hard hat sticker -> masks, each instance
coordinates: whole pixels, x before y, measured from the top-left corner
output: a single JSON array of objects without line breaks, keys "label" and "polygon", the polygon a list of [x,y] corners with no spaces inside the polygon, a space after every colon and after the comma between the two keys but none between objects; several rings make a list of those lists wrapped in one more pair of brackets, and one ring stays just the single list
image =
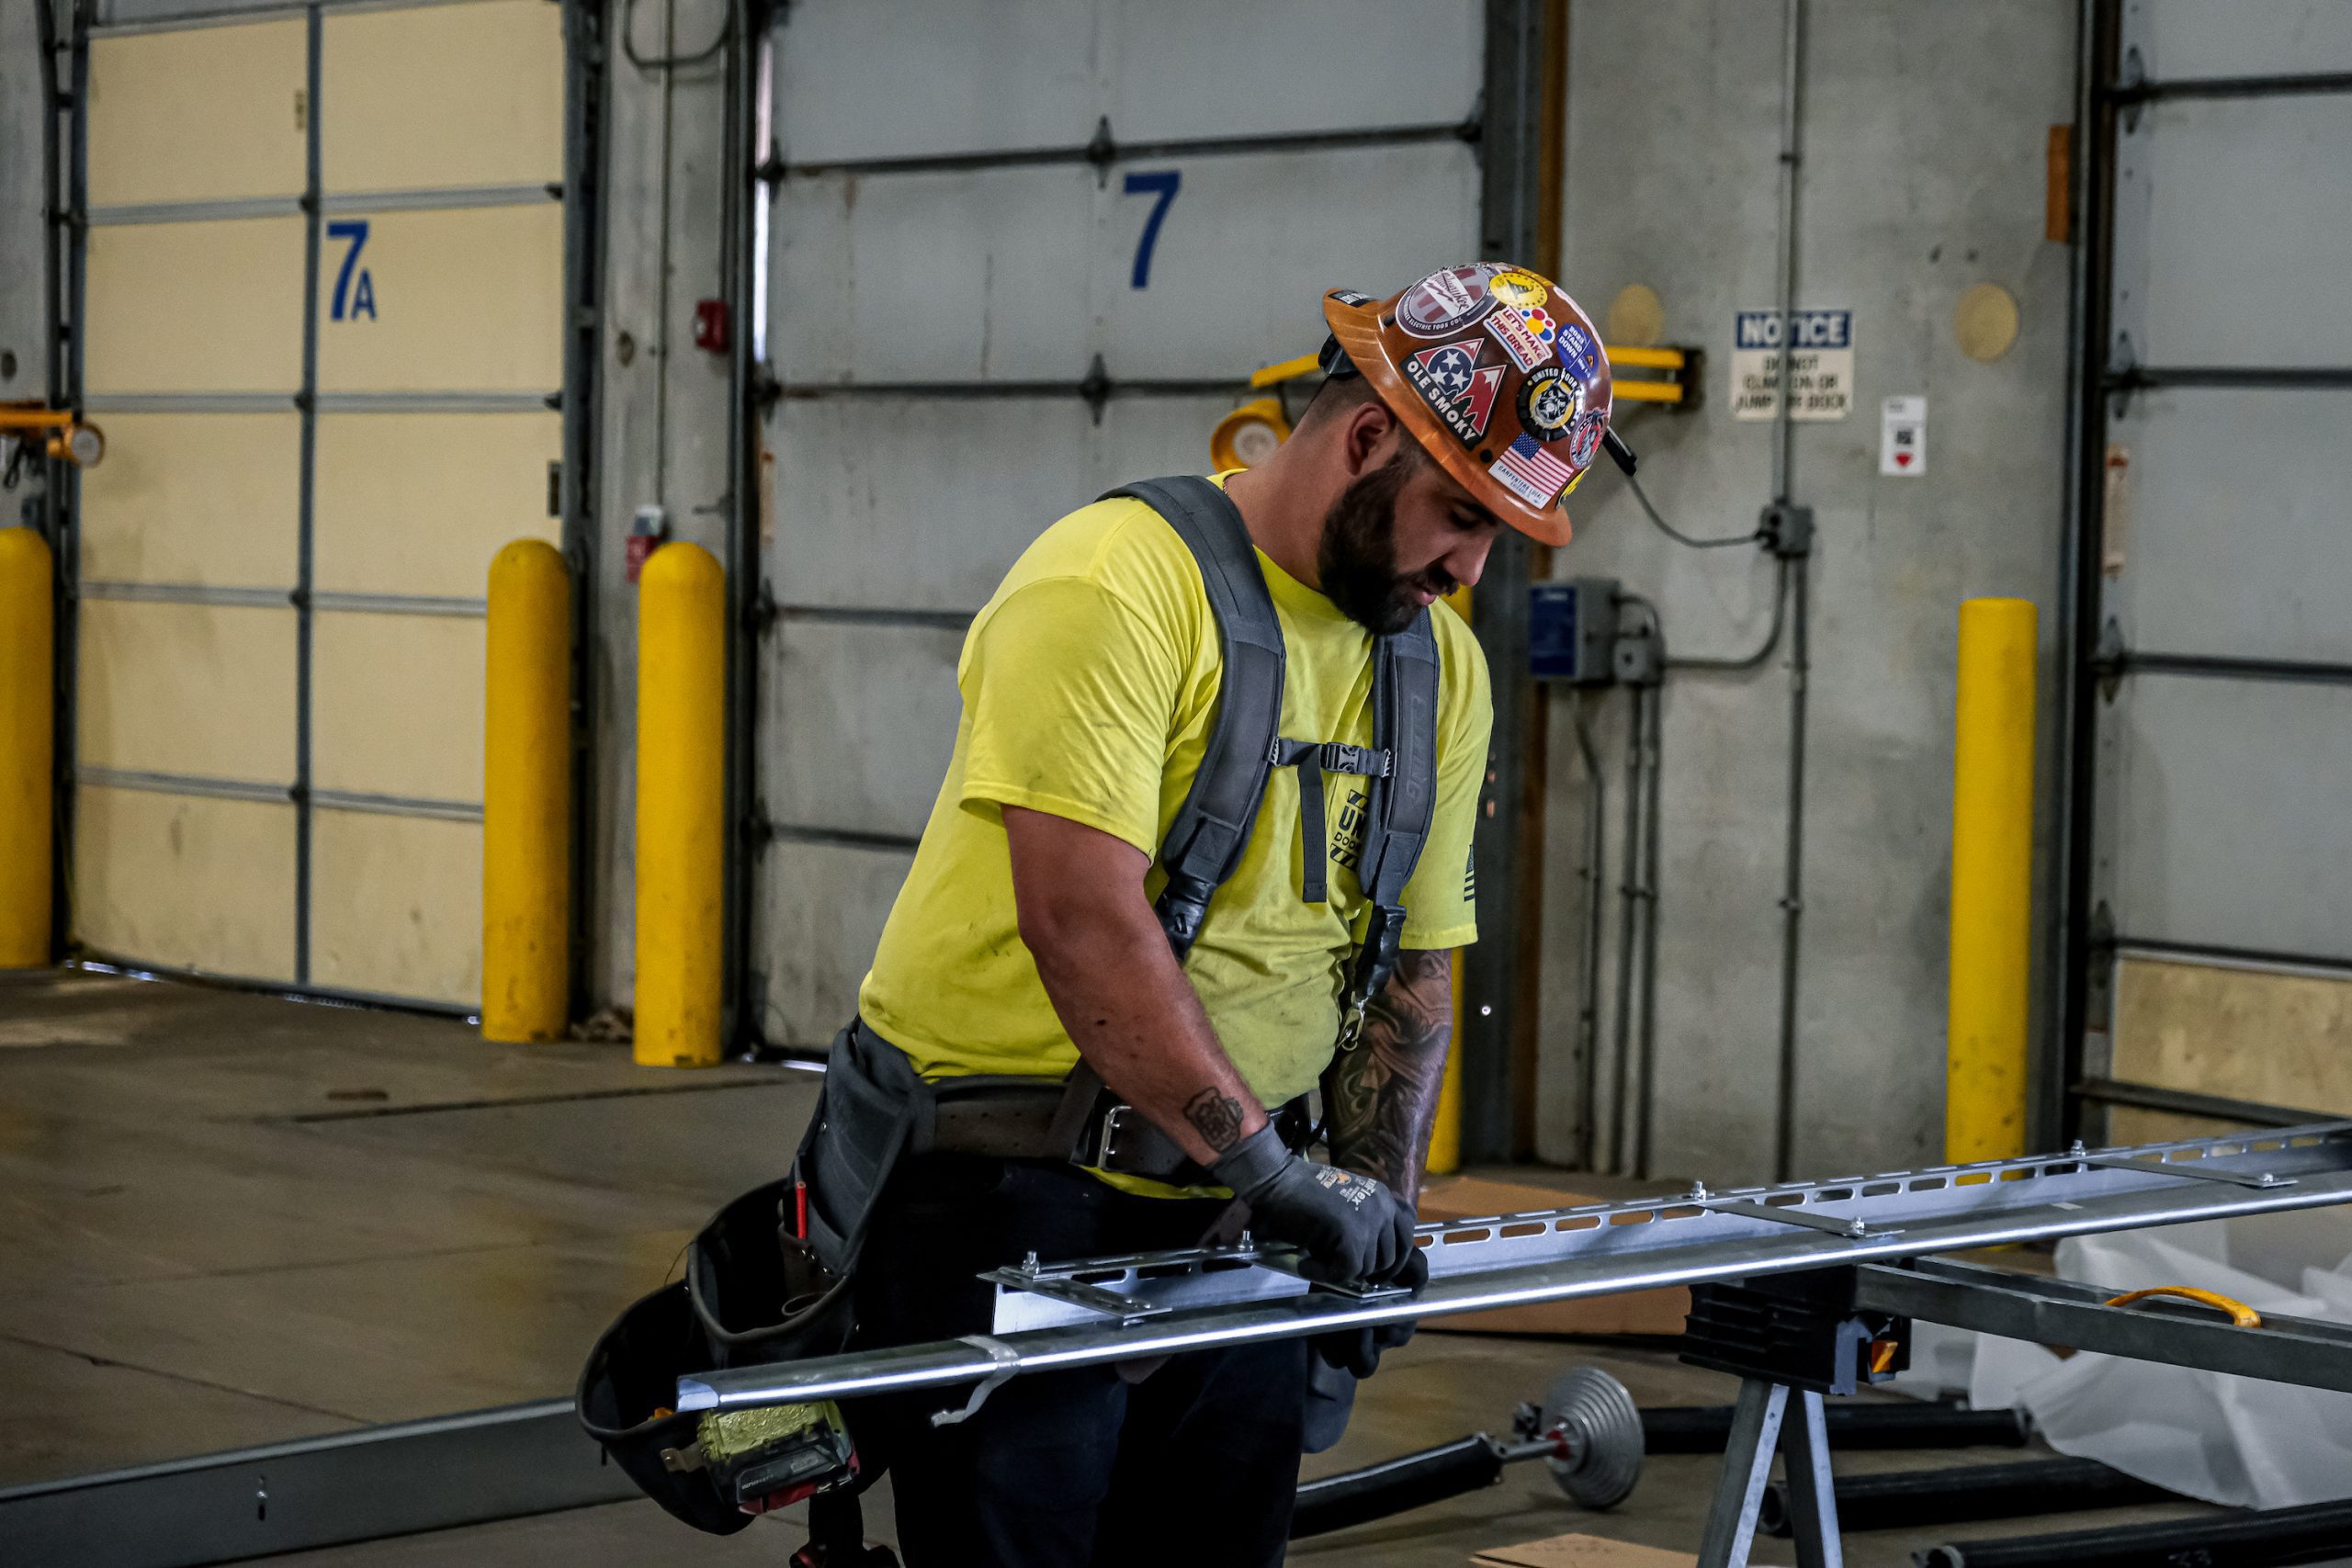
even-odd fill
[{"label": "hard hat sticker", "polygon": [[[1483,323],[1486,331],[1497,340],[1522,371],[1533,371],[1550,360],[1550,352],[1536,333],[1531,329],[1528,313],[1506,303],[1489,313]],[[1545,334],[1551,330],[1546,321]]]},{"label": "hard hat sticker", "polygon": [[1511,268],[1496,273],[1488,281],[1488,290],[1507,305],[1522,310],[1531,310],[1544,304],[1548,297],[1547,289],[1540,276],[1521,269]]},{"label": "hard hat sticker", "polygon": [[1442,338],[1482,319],[1498,302],[1484,286],[1492,269],[1481,264],[1432,274],[1404,291],[1396,303],[1395,322],[1409,334],[1425,339]]},{"label": "hard hat sticker", "polygon": [[[1556,344],[1560,360],[1579,380],[1590,385],[1597,378],[1600,371],[1597,346],[1589,333],[1572,321],[1561,329]],[[1552,341],[1547,333],[1545,341]]]},{"label": "hard hat sticker", "polygon": [[1580,389],[1562,368],[1548,366],[1529,376],[1521,388],[1517,403],[1521,423],[1527,433],[1543,442],[1556,441],[1567,435],[1582,403]]},{"label": "hard hat sticker", "polygon": [[1375,303],[1371,297],[1351,289],[1341,288],[1329,291],[1327,297],[1347,306],[1359,308]]},{"label": "hard hat sticker", "polygon": [[1482,342],[1476,337],[1408,355],[1403,367],[1408,382],[1464,446],[1475,445],[1486,434],[1504,371],[1500,365],[1478,366]]},{"label": "hard hat sticker", "polygon": [[1538,509],[1548,507],[1577,476],[1575,468],[1556,457],[1530,435],[1522,434],[1498,456],[1490,472],[1505,487]]},{"label": "hard hat sticker", "polygon": [[1593,462],[1607,427],[1608,418],[1606,411],[1588,407],[1577,413],[1572,424],[1568,449],[1570,462],[1579,469],[1587,468]]}]

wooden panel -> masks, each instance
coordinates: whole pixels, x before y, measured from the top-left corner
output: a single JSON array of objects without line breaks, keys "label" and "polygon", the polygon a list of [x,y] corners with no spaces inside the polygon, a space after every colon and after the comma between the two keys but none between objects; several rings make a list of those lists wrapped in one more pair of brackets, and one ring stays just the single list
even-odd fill
[{"label": "wooden panel", "polygon": [[[2111,1074],[2116,1079],[2331,1114],[2352,1114],[2352,979],[2127,957],[2117,963]],[[2218,1126],[2203,1119],[2118,1107],[2110,1112],[2109,1136],[2118,1141],[2211,1135]]]},{"label": "wooden panel", "polygon": [[92,599],[79,609],[78,760],[84,764],[268,783],[290,783],[295,773],[295,614],[294,610]]},{"label": "wooden panel", "polygon": [[517,537],[560,541],[560,519],[548,514],[548,465],[561,456],[561,416],[551,412],[481,414],[324,414],[317,425],[313,568],[321,589],[479,598],[485,595],[489,563],[499,548]]},{"label": "wooden panel", "polygon": [[88,201],[96,206],[302,195],[307,180],[307,22],[296,17],[262,23],[96,39],[91,45],[89,72]]},{"label": "wooden panel", "polygon": [[322,125],[322,181],[328,193],[560,182],[563,179],[563,58],[560,7],[539,0],[498,0],[489,3],[325,16],[322,33],[322,93],[329,110]]},{"label": "wooden panel", "polygon": [[549,393],[560,386],[562,207],[546,206],[392,212],[332,219],[322,256],[319,302],[319,383],[322,390],[516,390]]},{"label": "wooden panel", "polygon": [[293,978],[295,819],[292,805],[182,796],[83,784],[77,792],[74,845],[74,935],[96,950],[160,965],[288,983]]},{"label": "wooden panel", "polygon": [[299,217],[91,228],[87,239],[88,330],[85,380],[89,392],[263,391],[294,393],[300,388],[305,226]]},{"label": "wooden panel", "polygon": [[479,824],[322,809],[314,816],[311,908],[311,977],[319,985],[474,1005],[480,997],[481,829]]},{"label": "wooden panel", "polygon": [[486,622],[480,618],[323,612],[313,624],[313,776],[319,787],[472,802],[482,799]]},{"label": "wooden panel", "polygon": [[104,462],[82,474],[81,572],[85,580],[291,587],[298,578],[300,418],[291,411],[282,414],[119,413],[101,416],[107,443]]}]

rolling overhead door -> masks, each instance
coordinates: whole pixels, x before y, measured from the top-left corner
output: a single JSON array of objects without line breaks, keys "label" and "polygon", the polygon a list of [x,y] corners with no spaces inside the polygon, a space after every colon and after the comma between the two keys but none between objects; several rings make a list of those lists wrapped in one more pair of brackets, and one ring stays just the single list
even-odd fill
[{"label": "rolling overhead door", "polygon": [[2352,601],[2346,432],[2352,423],[2352,11],[2324,0],[2212,6],[2191,0],[2124,0],[2101,7],[2093,216],[2105,262],[2094,276],[2086,420],[2078,810],[2089,818],[2074,873],[2087,962],[2075,1042],[2076,1092],[2091,1108],[2111,1107],[2117,1135],[2154,1134],[2148,1117],[2174,1111],[2229,1115],[2231,1100],[2352,1112]]},{"label": "rolling overhead door", "polygon": [[773,130],[780,173],[768,217],[766,354],[783,386],[761,433],[774,469],[761,525],[762,595],[775,606],[760,643],[754,775],[761,849],[751,887],[750,998],[759,1032],[780,1044],[821,1043],[844,1020],[944,771],[959,712],[954,671],[966,624],[1017,555],[1046,525],[1126,479],[1207,469],[1207,435],[1256,367],[1317,348],[1322,291],[1345,285],[1381,294],[1480,251],[1481,172],[1476,137],[1484,11],[1467,0],[1328,0],[1280,7],[1154,6],[1144,0],[1022,0],[989,7],[931,7],[904,26],[880,27],[873,5],[805,0],[773,35]]},{"label": "rolling overhead door", "polygon": [[478,1003],[484,585],[491,556],[510,538],[561,535],[556,467],[563,453],[566,123],[565,9],[546,0],[469,0],[419,6],[319,6],[259,19],[96,28],[89,34],[81,389],[109,437],[107,459],[81,481],[73,934],[86,951],[141,964],[469,1009]]}]

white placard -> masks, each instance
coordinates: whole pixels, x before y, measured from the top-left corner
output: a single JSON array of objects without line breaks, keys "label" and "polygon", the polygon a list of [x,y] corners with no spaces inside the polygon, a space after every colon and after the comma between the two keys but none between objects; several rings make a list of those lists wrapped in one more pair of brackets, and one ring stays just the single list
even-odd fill
[{"label": "white placard", "polygon": [[[1851,314],[1849,310],[1796,310],[1791,319],[1793,349],[1787,358],[1794,400],[1790,417],[1795,421],[1836,421],[1850,414],[1854,367]],[[1731,368],[1731,398],[1735,419],[1770,420],[1779,414],[1782,321],[1779,310],[1736,311]]]},{"label": "white placard", "polygon": [[1925,430],[1928,400],[1922,396],[1890,397],[1883,400],[1880,474],[1899,477],[1915,477],[1924,473],[1926,465]]}]

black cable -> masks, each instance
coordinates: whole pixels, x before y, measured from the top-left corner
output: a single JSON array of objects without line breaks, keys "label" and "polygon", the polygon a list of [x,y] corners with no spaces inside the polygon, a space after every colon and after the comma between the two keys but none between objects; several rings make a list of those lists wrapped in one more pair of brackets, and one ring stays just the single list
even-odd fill
[{"label": "black cable", "polygon": [[1778,558],[1772,618],[1766,636],[1756,649],[1747,654],[1729,657],[1701,656],[1697,657],[1668,656],[1665,664],[1669,671],[1736,672],[1757,669],[1767,662],[1779,647],[1785,622],[1791,562],[1787,557]]},{"label": "black cable", "polygon": [[1630,471],[1625,476],[1627,485],[1651,523],[1671,539],[1688,547],[1698,548],[1725,547],[1755,543],[1763,536],[1760,529],[1742,536],[1699,538],[1683,534],[1668,523],[1650,502],[1638,480]]},{"label": "black cable", "polygon": [[632,30],[637,0],[624,0],[620,22],[620,32],[624,53],[633,66],[643,73],[702,63],[714,58],[734,37],[734,6],[730,4],[717,35],[707,48],[693,53],[678,53],[649,60],[639,55],[635,47]]}]

